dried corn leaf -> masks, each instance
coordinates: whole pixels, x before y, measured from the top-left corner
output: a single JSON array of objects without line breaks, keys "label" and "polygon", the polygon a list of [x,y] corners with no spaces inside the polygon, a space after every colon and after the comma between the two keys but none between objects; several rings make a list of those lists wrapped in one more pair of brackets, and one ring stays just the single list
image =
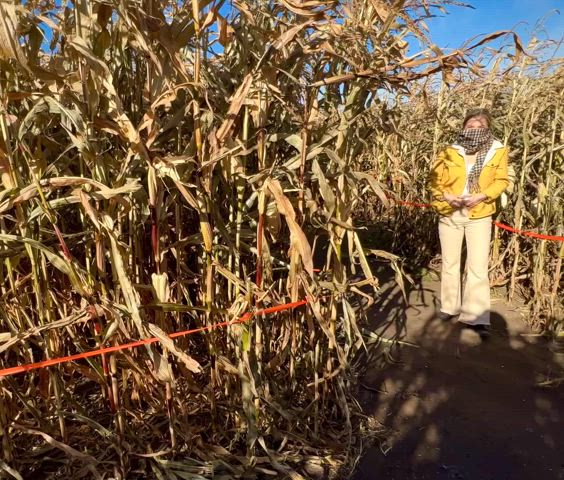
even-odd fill
[{"label": "dried corn leaf", "polygon": [[289,200],[284,194],[280,184],[277,180],[272,179],[268,179],[264,186],[272,194],[276,201],[278,209],[285,218],[291,233],[291,244],[299,253],[303,266],[308,274],[313,278],[313,261],[311,248],[303,231],[295,220],[295,212]]}]

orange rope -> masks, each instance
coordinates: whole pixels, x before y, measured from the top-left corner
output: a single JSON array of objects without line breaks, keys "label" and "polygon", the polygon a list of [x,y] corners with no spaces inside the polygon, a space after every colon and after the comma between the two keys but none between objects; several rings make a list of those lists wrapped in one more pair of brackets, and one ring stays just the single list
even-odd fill
[{"label": "orange rope", "polygon": [[[4,377],[37,369],[44,368],[59,364],[119,351],[138,347],[144,345],[155,343],[159,341],[157,337],[153,337],[137,341],[99,349],[68,356],[60,357],[47,360],[4,369],[0,370],[0,377]],[[169,338],[175,338],[237,324],[245,323],[249,321],[256,315],[265,315],[295,308],[307,304],[308,300],[303,300],[258,310],[251,313],[247,313],[235,320],[218,323],[207,326],[173,333],[169,335]]]},{"label": "orange rope", "polygon": [[557,236],[541,234],[535,232],[527,231],[523,231],[519,230],[507,225],[497,222],[493,222],[496,226],[507,231],[521,235],[539,239],[546,240],[564,242],[564,236]]},{"label": "orange rope", "polygon": [[[3,377],[68,362],[133,348],[158,342],[158,338],[153,337],[133,342],[99,349],[68,356],[56,358],[34,363],[17,366],[0,370],[0,377]],[[295,308],[307,304],[307,300],[299,301],[259,310],[252,313],[247,313],[238,319],[219,323],[203,327],[173,333],[169,335],[170,339],[237,324],[245,323],[249,321],[256,315],[263,315]],[[557,236],[541,234],[535,232],[519,230],[499,222],[493,222],[497,227],[513,233],[538,239],[564,242],[564,236]],[[399,205],[421,208],[431,208],[431,204],[398,200],[388,197],[391,200]]]},{"label": "orange rope", "polygon": [[[564,242],[564,236],[558,236],[542,234],[530,231],[526,231],[520,230],[505,224],[498,222],[494,222],[494,225],[502,229],[516,234],[533,238],[545,240],[554,241]],[[388,198],[393,201],[399,205],[416,207],[421,208],[431,208],[432,206],[426,203],[421,203],[398,200],[392,198]]]}]

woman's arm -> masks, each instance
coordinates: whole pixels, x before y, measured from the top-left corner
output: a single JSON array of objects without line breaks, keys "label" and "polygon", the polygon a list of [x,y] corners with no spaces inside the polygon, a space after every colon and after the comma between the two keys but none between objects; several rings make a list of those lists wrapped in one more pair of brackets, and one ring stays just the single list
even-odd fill
[{"label": "woman's arm", "polygon": [[495,171],[494,180],[482,193],[486,195],[486,201],[492,201],[498,198],[509,185],[508,168],[508,147],[505,147],[502,157],[498,166]]},{"label": "woman's arm", "polygon": [[431,193],[433,207],[438,211],[443,210],[448,207],[455,208],[459,208],[461,205],[461,200],[459,196],[445,192],[445,185],[448,180],[448,171],[445,167],[446,152],[443,149],[438,155],[432,167],[428,180],[428,188]]},{"label": "woman's arm", "polygon": [[443,192],[446,171],[444,162],[445,158],[445,152],[443,149],[438,155],[431,169],[428,180],[428,189],[430,190],[432,199],[436,201],[444,201]]}]

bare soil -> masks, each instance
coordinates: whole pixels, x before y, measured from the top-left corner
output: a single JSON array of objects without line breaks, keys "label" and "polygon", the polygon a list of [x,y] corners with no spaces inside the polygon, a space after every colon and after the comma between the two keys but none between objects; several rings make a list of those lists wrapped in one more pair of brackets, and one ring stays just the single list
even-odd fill
[{"label": "bare soil", "polygon": [[[506,305],[503,300],[493,298],[491,336],[485,340],[456,321],[442,322],[436,318],[439,281],[429,277],[420,282],[409,294],[407,306],[396,283],[390,280],[384,287],[378,303],[374,307],[372,331],[387,338],[396,338],[414,345],[402,345],[386,352],[390,361],[383,369],[381,361],[374,360],[363,381],[359,401],[375,425],[386,429],[385,441],[378,442],[362,457],[352,478],[356,480],[441,480],[445,479],[474,480],[564,480],[564,382],[553,381],[564,376],[564,358],[551,351],[547,340],[529,330],[519,308]],[[550,386],[541,386],[547,380]]]}]

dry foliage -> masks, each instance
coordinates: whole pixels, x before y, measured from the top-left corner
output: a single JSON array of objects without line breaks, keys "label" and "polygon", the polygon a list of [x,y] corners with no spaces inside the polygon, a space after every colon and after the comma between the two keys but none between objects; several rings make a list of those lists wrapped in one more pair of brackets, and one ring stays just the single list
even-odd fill
[{"label": "dry foliage", "polygon": [[[407,58],[405,36],[410,33],[426,41],[422,19],[453,1],[428,0],[272,1],[261,0],[169,2],[123,0],[0,2],[0,207],[2,364],[7,367],[151,336],[162,338],[162,344],[2,379],[0,418],[3,459],[0,469],[15,478],[254,478],[263,475],[294,478],[337,470],[359,446],[357,407],[353,399],[355,355],[363,345],[357,296],[364,287],[377,288],[351,216],[368,189],[386,204],[383,187],[363,170],[362,156],[377,133],[390,131],[385,123],[366,123],[367,114],[387,96],[406,91],[414,81],[467,65],[470,48],[445,55],[434,47]],[[255,320],[251,323],[171,342],[164,333],[235,318],[256,306],[274,305],[306,297],[311,301],[309,309]]]}]

